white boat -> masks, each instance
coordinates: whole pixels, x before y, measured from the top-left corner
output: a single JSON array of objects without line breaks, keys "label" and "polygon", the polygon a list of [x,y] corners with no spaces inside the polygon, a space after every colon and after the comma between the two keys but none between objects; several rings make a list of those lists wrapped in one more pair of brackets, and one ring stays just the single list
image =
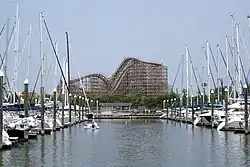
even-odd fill
[{"label": "white boat", "polygon": [[[228,106],[228,121],[227,128],[230,129],[241,129],[243,128],[245,124],[244,119],[244,104],[241,99],[238,99],[236,102]],[[225,123],[225,119],[223,119],[223,121],[218,125],[217,130],[219,131],[225,129],[226,124]],[[248,120],[249,122],[249,119]]]},{"label": "white boat", "polygon": [[9,136],[7,132],[3,129],[2,132],[2,143],[3,147],[8,147],[12,146],[12,142],[9,140]]},{"label": "white boat", "polygon": [[[207,110],[207,111],[198,115],[199,116],[195,118],[197,119],[195,119],[193,124],[196,125],[197,125],[202,122],[203,123],[211,123],[212,117],[212,112],[211,110]],[[223,110],[217,109],[218,110],[214,110],[214,123],[218,125],[219,124],[222,122],[223,122],[223,120],[225,117],[225,112]]]},{"label": "white boat", "polygon": [[99,129],[100,128],[98,124],[93,120],[92,123],[88,123],[84,125],[84,129]]}]

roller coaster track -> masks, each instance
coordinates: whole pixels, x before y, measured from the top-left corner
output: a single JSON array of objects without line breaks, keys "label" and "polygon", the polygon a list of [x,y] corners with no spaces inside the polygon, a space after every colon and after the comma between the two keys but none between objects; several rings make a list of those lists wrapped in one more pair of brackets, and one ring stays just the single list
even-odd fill
[{"label": "roller coaster track", "polygon": [[113,93],[119,88],[120,84],[124,78],[127,74],[132,68],[133,67],[141,63],[147,65],[152,65],[161,66],[161,64],[149,62],[142,61],[135,58],[132,58],[128,57],[130,58],[125,58],[112,77],[111,83],[112,85],[111,93]]},{"label": "roller coaster track", "polygon": [[132,69],[132,67],[133,67],[139,64],[152,65],[161,66],[161,64],[157,63],[147,62],[136,59],[136,58],[129,57],[124,59],[110,79],[108,79],[105,75],[97,73],[91,74],[86,75],[79,78],[74,79],[70,81],[70,84],[73,84],[80,81],[81,80],[88,78],[96,77],[100,79],[106,84],[107,88],[108,91],[112,94],[116,92],[124,78]]},{"label": "roller coaster track", "polygon": [[116,82],[117,83],[113,84],[112,85],[111,93],[113,93],[117,90],[120,85],[120,83],[121,83],[123,79],[130,70],[131,68],[132,67],[136,64],[133,64],[129,66],[123,69],[123,70],[120,74],[118,78],[117,77]]},{"label": "roller coaster track", "polygon": [[90,74],[79,77],[81,78],[76,78],[70,81],[70,84],[73,84],[77,82],[81,82],[79,81],[87,78],[89,78],[96,77],[102,80],[106,85],[108,90],[110,89],[111,85],[110,81],[108,79],[105,75],[98,73],[93,73],[95,74]]},{"label": "roller coaster track", "polygon": [[117,79],[115,78],[119,77],[119,72],[123,70],[124,68],[125,67],[132,63],[142,63],[147,64],[156,65],[158,66],[162,64],[156,63],[155,63],[143,61],[140,60],[132,57],[128,57],[124,59],[119,66],[111,78],[112,79]]}]

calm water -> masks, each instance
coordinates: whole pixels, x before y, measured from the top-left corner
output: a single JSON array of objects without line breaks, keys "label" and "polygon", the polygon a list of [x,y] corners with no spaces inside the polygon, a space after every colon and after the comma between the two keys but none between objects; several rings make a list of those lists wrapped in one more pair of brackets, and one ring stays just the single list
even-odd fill
[{"label": "calm water", "polygon": [[41,136],[36,140],[31,140],[26,143],[19,144],[10,150],[3,151],[0,155],[0,159],[2,166],[15,167],[27,166],[38,167],[42,166],[50,167],[54,166],[63,167],[79,167],[122,167],[180,167],[214,167],[225,166],[229,167],[250,166],[250,158],[249,154],[250,148],[250,138],[245,136],[231,133],[219,132],[212,130],[179,123],[170,122],[157,120],[153,121],[109,120],[104,120],[99,122],[101,129],[97,131],[85,130],[82,125],[77,125],[63,131],[54,133],[54,134],[42,137]]}]

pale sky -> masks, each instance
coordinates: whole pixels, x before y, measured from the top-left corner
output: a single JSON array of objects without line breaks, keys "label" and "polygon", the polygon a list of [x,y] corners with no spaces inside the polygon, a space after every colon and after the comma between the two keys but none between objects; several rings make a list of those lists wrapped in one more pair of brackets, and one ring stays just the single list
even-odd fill
[{"label": "pale sky", "polygon": [[[22,48],[31,23],[33,28],[32,45],[32,60],[30,82],[32,88],[36,77],[38,68],[40,64],[39,49],[39,12],[44,10],[44,15],[48,25],[53,41],[58,40],[59,55],[61,57],[66,54],[65,31],[69,32],[71,46],[72,68],[72,75],[77,77],[77,71],[82,75],[90,73],[100,72],[110,76],[125,57],[132,56],[145,61],[161,62],[169,67],[169,84],[172,84],[179,63],[181,59],[181,55],[185,53],[185,45],[188,45],[195,66],[200,69],[205,59],[205,57],[201,50],[207,40],[209,41],[216,55],[216,45],[220,44],[223,50],[225,47],[225,36],[228,35],[231,39],[231,19],[230,14],[233,13],[237,21],[240,22],[240,28],[247,44],[250,39],[249,37],[246,17],[249,11],[250,4],[250,0],[144,0],[70,0],[19,0],[20,22],[20,48]],[[9,16],[13,21],[15,14],[15,5],[13,0],[0,0],[0,25],[1,27]],[[48,52],[48,66],[51,66],[50,75],[46,82],[47,90],[52,91],[54,82],[53,75],[55,58],[52,52],[51,46],[46,40],[47,34],[44,30],[44,52]],[[22,89],[22,85],[26,75],[27,67],[27,47],[24,53],[23,61],[20,65],[19,78],[20,82],[19,89]],[[9,54],[8,74],[11,80],[13,75],[14,53],[14,40]],[[5,44],[5,32],[0,38],[0,50],[3,55]],[[177,81],[176,86],[180,88],[180,76]],[[247,60],[246,53],[241,53],[245,60]],[[223,64],[221,70],[225,69]],[[227,75],[222,73],[222,76]]]}]

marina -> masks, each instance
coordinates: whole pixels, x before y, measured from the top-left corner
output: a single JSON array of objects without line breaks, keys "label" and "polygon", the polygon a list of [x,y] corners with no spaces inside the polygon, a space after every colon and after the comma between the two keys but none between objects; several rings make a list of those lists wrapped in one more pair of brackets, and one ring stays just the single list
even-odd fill
[{"label": "marina", "polygon": [[81,124],[75,125],[61,131],[53,133],[50,135],[40,136],[35,140],[18,144],[15,148],[1,152],[1,165],[6,166],[82,166],[88,167],[93,166],[99,167],[104,166],[136,166],[140,167],[147,166],[185,166],[189,167],[212,166],[225,166],[232,167],[245,166],[249,160],[249,136],[241,135],[237,135],[227,132],[220,132],[215,129],[211,130],[203,127],[196,127],[178,122],[163,120],[100,120],[98,123],[102,129],[95,131],[86,131]]},{"label": "marina", "polygon": [[[248,12],[245,4],[240,8],[232,4],[232,9],[228,9],[220,2],[193,2],[191,6],[185,0],[181,4],[174,1],[172,7],[166,8],[170,2],[160,1],[161,5],[148,1],[138,3],[137,1],[112,2],[108,0],[104,2],[80,1],[74,2],[45,0],[36,4],[32,1],[15,0],[11,2],[0,2],[8,6],[0,13],[5,16],[0,18],[0,166],[35,166],[55,166],[114,167],[119,166],[152,167],[157,166],[196,167],[225,166],[229,167],[250,166],[250,120],[249,116],[250,106],[250,50],[250,15],[241,12]],[[187,15],[184,19],[176,14],[182,12]],[[239,11],[235,13],[227,12],[237,8]],[[213,15],[212,8],[220,13]],[[216,32],[221,28],[220,35]]]}]

